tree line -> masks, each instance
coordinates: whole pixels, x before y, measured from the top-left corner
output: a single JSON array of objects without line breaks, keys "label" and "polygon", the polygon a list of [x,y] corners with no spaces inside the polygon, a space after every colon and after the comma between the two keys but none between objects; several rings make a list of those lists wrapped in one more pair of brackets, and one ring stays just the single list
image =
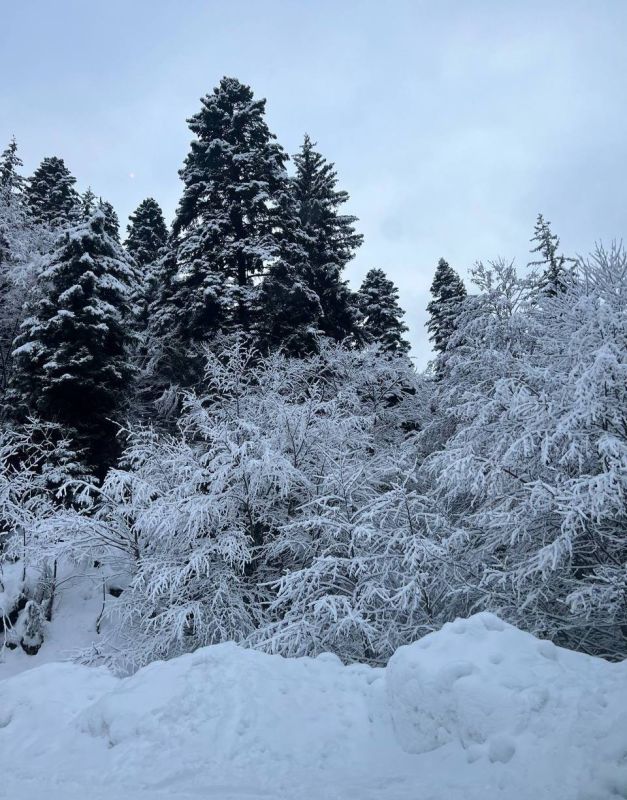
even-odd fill
[{"label": "tree line", "polygon": [[333,651],[345,659],[384,663],[394,649],[460,615],[486,608],[539,635],[591,653],[620,658],[627,654],[627,544],[624,536],[627,480],[627,258],[621,246],[599,247],[587,259],[566,257],[549,223],[539,214],[530,247],[532,260],[522,274],[507,260],[474,266],[471,292],[444,258],[435,267],[427,325],[435,356],[424,374],[413,368],[397,289],[381,269],[370,269],[358,291],[352,291],[343,274],[361,242],[334,169],[307,136],[288,171],[288,157],[264,122],[265,103],[235,79],[224,78],[188,122],[194,137],[180,174],[184,189],[170,230],[156,201],[149,197],[132,213],[123,244],[114,208],[90,190],[80,195],[62,159],[47,157],[27,181],[13,141],[0,157],[0,334],[3,420],[0,484],[0,564],[22,564],[22,579],[2,615],[6,644],[37,651],[65,576],[86,571],[103,585],[103,609],[95,625],[96,645],[81,657],[127,668],[227,639],[293,656]]}]

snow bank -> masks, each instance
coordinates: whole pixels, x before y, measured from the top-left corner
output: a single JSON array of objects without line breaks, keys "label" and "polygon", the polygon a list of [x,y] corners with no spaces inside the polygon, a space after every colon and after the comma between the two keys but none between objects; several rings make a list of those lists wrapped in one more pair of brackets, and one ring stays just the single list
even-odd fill
[{"label": "snow bank", "polygon": [[117,679],[104,670],[57,663],[37,668],[0,682],[0,797],[35,800],[121,799],[270,798],[309,800],[455,800],[526,799],[599,800],[627,796],[627,667],[564,651],[512,628],[488,613],[455,622],[396,653],[385,670],[343,665],[333,656],[287,660],[226,644],[207,648],[165,663],[156,662],[129,678]]}]

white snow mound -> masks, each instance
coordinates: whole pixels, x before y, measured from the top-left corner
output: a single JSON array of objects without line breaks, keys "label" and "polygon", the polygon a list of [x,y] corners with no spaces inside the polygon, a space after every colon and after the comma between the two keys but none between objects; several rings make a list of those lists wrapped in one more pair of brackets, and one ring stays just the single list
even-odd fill
[{"label": "white snow mound", "polygon": [[502,797],[511,800],[600,800],[627,796],[627,664],[610,663],[560,649],[523,633],[487,613],[450,624],[410,646],[399,648],[386,669],[342,665],[335,656],[286,660],[224,643],[170,661],[154,663],[128,678],[117,678],[105,671],[66,663],[47,664],[0,682],[0,797],[29,800],[194,799],[276,798],[280,800],[485,800]]}]

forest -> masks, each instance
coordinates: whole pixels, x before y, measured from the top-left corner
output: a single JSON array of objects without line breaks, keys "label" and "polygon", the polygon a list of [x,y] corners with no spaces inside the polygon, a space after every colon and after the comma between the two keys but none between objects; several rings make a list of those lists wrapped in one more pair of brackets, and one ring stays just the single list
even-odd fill
[{"label": "forest", "polygon": [[0,156],[0,645],[37,654],[68,583],[86,576],[102,587],[102,606],[94,625],[94,642],[75,657],[127,674],[149,663],[226,641],[285,656],[337,655],[342,661],[383,666],[399,647],[440,629],[444,623],[484,611],[554,644],[613,660],[627,658],[627,254],[621,243],[599,243],[589,255],[563,254],[558,237],[542,214],[530,225],[529,264],[520,266],[500,256],[472,268],[468,287],[444,256],[434,265],[428,327],[434,357],[423,373],[414,368],[399,290],[377,264],[354,290],[344,274],[363,240],[334,166],[309,135],[290,158],[266,123],[265,102],[237,79],[224,77],[188,121],[192,139],[179,175],[183,190],[170,226],[156,199],[146,198],[131,216],[124,235],[114,208],[92,188],[80,193],[62,157],[48,156],[27,178],[15,139]]}]

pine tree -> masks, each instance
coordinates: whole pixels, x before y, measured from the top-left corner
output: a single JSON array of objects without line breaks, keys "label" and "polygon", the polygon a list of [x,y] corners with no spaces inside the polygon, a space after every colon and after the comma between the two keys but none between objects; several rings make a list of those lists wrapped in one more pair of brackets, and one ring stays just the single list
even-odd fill
[{"label": "pine tree", "polygon": [[26,192],[26,199],[33,219],[37,222],[56,228],[76,220],[79,214],[80,198],[74,187],[76,181],[65,165],[63,159],[55,157],[44,158],[29,180]]},{"label": "pine tree", "polygon": [[409,342],[403,337],[408,329],[402,320],[404,313],[398,303],[398,290],[392,281],[387,278],[383,270],[379,269],[371,269],[366,275],[357,295],[357,304],[361,314],[361,333],[363,340],[369,343],[378,343],[386,351],[398,353],[407,353],[410,348]]},{"label": "pine tree", "polygon": [[283,207],[281,195],[287,193],[289,184],[285,168],[286,155],[264,121],[265,100],[255,100],[251,89],[235,79],[224,77],[217,88],[203,98],[201,110],[187,121],[195,137],[180,174],[185,186],[173,225],[174,244],[179,271],[174,303],[184,314],[179,314],[179,329],[182,339],[191,342],[204,342],[220,330],[250,331],[253,327],[256,290],[253,279],[263,273],[266,265],[278,256],[282,224],[278,210]]},{"label": "pine tree", "polygon": [[101,477],[114,460],[117,451],[115,418],[119,416],[131,373],[127,357],[129,333],[126,319],[134,274],[121,247],[105,232],[105,215],[98,209],[89,221],[61,234],[50,265],[40,278],[47,289],[22,325],[14,353],[16,366],[10,397],[18,416],[33,413],[45,421],[60,423],[70,433],[76,447],[83,452],[86,463]]},{"label": "pine tree", "polygon": [[315,143],[306,135],[300,150],[294,157],[296,173],[292,180],[292,189],[297,206],[300,224],[306,236],[305,241],[307,260],[304,276],[307,284],[319,297],[323,313],[321,327],[324,334],[338,341],[348,338],[355,331],[356,317],[354,299],[348,285],[342,278],[342,272],[362,242],[363,237],[355,232],[354,225],[356,217],[339,213],[340,209],[349,199],[348,192],[337,189],[337,174],[334,166],[315,150]]},{"label": "pine tree", "polygon": [[24,186],[25,180],[18,170],[23,166],[23,162],[17,154],[17,143],[14,136],[0,156],[0,186],[12,194],[21,194]]},{"label": "pine tree", "polygon": [[427,307],[430,318],[426,324],[429,332],[429,337],[436,352],[443,353],[447,348],[450,339],[455,330],[457,317],[461,308],[462,303],[466,297],[466,290],[463,282],[460,277],[442,257],[439,261],[431,287],[432,298]]},{"label": "pine tree", "polygon": [[168,233],[162,210],[156,201],[152,198],[148,198],[142,201],[134,213],[130,215],[127,228],[128,236],[125,242],[125,247],[137,264],[142,270],[156,262],[167,242]]},{"label": "pine tree", "polygon": [[554,296],[566,290],[572,280],[572,268],[567,264],[575,264],[576,260],[557,253],[560,241],[557,235],[553,234],[550,227],[550,222],[544,219],[542,214],[538,214],[534,230],[534,237],[530,240],[537,243],[530,253],[540,253],[540,260],[530,262],[528,266],[534,267],[538,266],[543,268],[543,272],[540,278],[539,289],[550,296]]}]

